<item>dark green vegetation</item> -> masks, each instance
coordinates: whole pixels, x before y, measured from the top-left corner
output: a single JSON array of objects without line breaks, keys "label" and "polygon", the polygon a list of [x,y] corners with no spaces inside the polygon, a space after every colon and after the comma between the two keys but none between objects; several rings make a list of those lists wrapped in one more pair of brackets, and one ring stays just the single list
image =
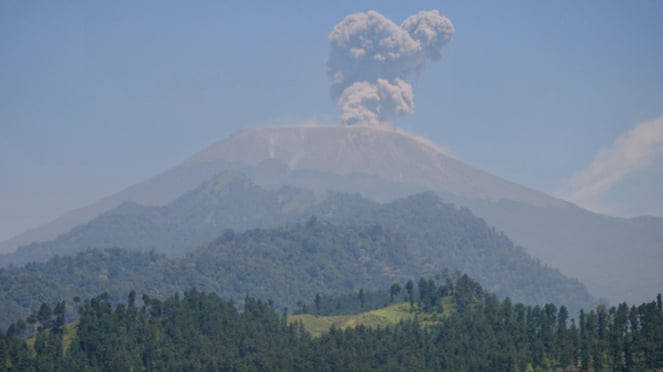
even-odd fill
[{"label": "dark green vegetation", "polygon": [[415,271],[404,242],[392,233],[378,226],[340,227],[311,218],[305,224],[266,230],[250,230],[240,234],[229,229],[217,239],[183,257],[169,259],[160,254],[133,252],[117,249],[85,251],[72,257],[57,257],[45,263],[31,263],[22,268],[8,268],[0,270],[0,310],[3,314],[3,326],[36,310],[41,302],[50,303],[75,296],[89,297],[106,290],[112,300],[119,300],[134,287],[156,298],[163,298],[172,293],[193,288],[215,292],[227,297],[241,299],[248,293],[275,300],[279,305],[294,308],[297,301],[313,297],[317,293],[345,292],[359,290],[358,284],[377,288],[398,280]]},{"label": "dark green vegetation", "polygon": [[[280,305],[294,309],[297,301],[312,297],[317,293],[328,294],[378,289],[404,277],[439,274],[446,268],[467,272],[496,294],[529,304],[566,303],[573,309],[596,305],[582,284],[538,263],[502,234],[497,232],[466,209],[443,203],[433,193],[423,193],[385,204],[374,203],[357,195],[330,193],[317,197],[311,192],[290,188],[267,191],[239,174],[226,172],[164,207],[122,206],[65,235],[53,242],[24,247],[15,255],[5,256],[9,260],[23,255],[64,254],[84,251],[74,256],[61,256],[46,262],[0,269],[0,311],[4,312],[3,326],[36,310],[41,302],[52,302],[75,295],[90,296],[105,290],[117,301],[132,287],[160,299],[174,292],[195,288],[237,299],[248,293],[264,298],[272,298]],[[288,222],[290,226],[246,230],[253,225],[274,226]],[[179,254],[167,259],[162,252]],[[83,251],[91,247],[108,249]]]},{"label": "dark green vegetation", "polygon": [[[288,322],[286,317],[267,303],[246,297],[241,312],[230,302],[211,294],[190,290],[162,301],[145,296],[140,300],[130,291],[127,303],[113,305],[105,293],[78,304],[79,321],[64,326],[63,318],[67,308],[62,301],[51,307],[44,303],[35,315],[12,325],[6,334],[0,334],[0,370],[73,370],[80,371],[157,370],[189,371],[208,370],[300,370],[304,371],[361,370],[452,370],[521,371],[530,370],[649,370],[663,368],[663,312],[660,294],[657,301],[629,307],[626,303],[610,308],[602,306],[580,314],[576,323],[565,307],[550,304],[533,307],[498,299],[466,275],[458,275],[440,284],[434,280],[421,279],[418,283],[405,285],[411,308],[411,318],[386,327],[369,327],[362,325],[341,329],[333,327],[326,333],[313,339],[298,322]],[[20,335],[37,328],[38,334],[24,342]]]}]

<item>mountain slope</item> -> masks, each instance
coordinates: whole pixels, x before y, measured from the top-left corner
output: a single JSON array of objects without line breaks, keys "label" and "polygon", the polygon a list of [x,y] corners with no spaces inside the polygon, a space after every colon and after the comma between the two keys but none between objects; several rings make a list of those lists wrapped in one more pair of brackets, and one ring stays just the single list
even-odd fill
[{"label": "mountain slope", "polygon": [[32,261],[42,261],[56,255],[72,254],[90,248],[106,248],[121,247],[126,249],[144,251],[154,250],[171,255],[183,254],[198,245],[215,238],[226,228],[243,230],[251,228],[280,225],[283,214],[282,208],[295,208],[299,198],[304,203],[310,203],[314,197],[312,193],[285,187],[274,191],[268,191],[258,186],[246,177],[240,174],[231,172],[222,174],[164,206],[144,206],[134,203],[125,203],[62,235],[53,241],[41,242],[19,247],[16,252],[0,256],[0,266],[5,266],[10,264],[19,265]]},{"label": "mountain slope", "polygon": [[207,148],[184,163],[184,165],[194,165],[222,159],[228,162],[239,162],[255,166],[268,159],[276,160],[287,165],[289,170],[309,169],[338,174],[367,174],[393,182],[422,186],[430,190],[443,191],[474,199],[497,200],[507,199],[540,206],[568,206],[565,202],[475,169],[449,156],[441,149],[421,138],[397,130],[359,126],[300,126],[244,130]]},{"label": "mountain slope", "polygon": [[129,202],[158,206],[164,205],[178,197],[182,194],[193,189],[222,170],[230,169],[225,164],[220,169],[218,164],[201,164],[190,167],[175,167],[144,181],[113,194],[87,206],[70,211],[52,221],[26,231],[8,240],[0,242],[0,253],[10,253],[20,246],[26,245],[37,242],[50,241],[67,232],[79,225],[84,224],[101,214],[124,203]]},{"label": "mountain slope", "polygon": [[653,217],[627,218],[618,218],[596,214],[578,207],[566,208],[541,208],[508,201],[492,202],[464,200],[456,202],[466,205],[497,228],[504,231],[519,244],[523,245],[531,255],[553,267],[559,268],[564,274],[579,278],[593,294],[606,298],[615,303],[626,301],[635,303],[641,301],[649,294],[661,292],[663,288],[663,273],[660,269],[660,264],[663,260],[663,219]]},{"label": "mountain slope", "polygon": [[[463,271],[478,278],[486,287],[512,299],[529,303],[564,302],[576,307],[592,304],[592,298],[578,281],[569,279],[533,259],[521,248],[516,246],[504,235],[495,231],[484,221],[473,216],[471,212],[442,202],[434,193],[423,193],[384,204],[375,203],[356,194],[328,193],[316,198],[311,192],[287,187],[270,191],[261,188],[240,173],[223,173],[163,207],[150,207],[133,204],[125,204],[75,229],[52,242],[39,243],[23,247],[13,254],[0,256],[0,265],[21,264],[27,260],[69,254],[91,248],[121,248],[146,251],[152,249],[172,255],[183,255],[201,244],[222,234],[224,230],[231,228],[240,231],[257,227],[271,227],[308,222],[311,216],[343,226],[372,226],[377,224],[401,237],[407,246],[412,276],[439,274],[444,268]],[[251,255],[241,262],[241,257],[227,256],[222,262],[239,260],[228,269],[254,265],[251,260],[260,261],[260,255]],[[274,265],[268,269],[278,276],[281,268]],[[223,265],[217,260],[208,260],[215,265]],[[326,270],[335,271],[332,265]]]}]

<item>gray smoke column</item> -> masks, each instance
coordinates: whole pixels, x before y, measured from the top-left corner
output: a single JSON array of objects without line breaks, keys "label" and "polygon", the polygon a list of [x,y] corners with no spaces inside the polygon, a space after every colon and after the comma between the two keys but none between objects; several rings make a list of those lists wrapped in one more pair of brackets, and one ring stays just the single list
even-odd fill
[{"label": "gray smoke column", "polygon": [[332,83],[331,92],[342,112],[342,120],[345,125],[381,125],[389,116],[413,113],[414,105],[412,87],[407,80],[409,76],[422,71],[428,61],[439,62],[443,60],[442,49],[453,39],[454,27],[448,17],[440,16],[437,10],[419,12],[409,17],[399,26],[376,11],[349,15],[336,25],[329,36],[331,50],[328,62],[328,73]]}]

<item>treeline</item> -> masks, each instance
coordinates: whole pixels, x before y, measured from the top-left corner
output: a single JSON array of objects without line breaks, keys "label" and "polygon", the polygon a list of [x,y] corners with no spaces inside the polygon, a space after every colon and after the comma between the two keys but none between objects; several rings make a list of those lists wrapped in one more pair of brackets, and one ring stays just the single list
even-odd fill
[{"label": "treeline", "polygon": [[[624,303],[609,308],[602,304],[588,312],[581,309],[576,321],[564,305],[525,306],[521,303],[513,304],[508,297],[500,302],[495,295],[487,292],[475,281],[465,275],[456,275],[455,280],[446,279],[444,284],[439,285],[432,279],[419,279],[416,291],[408,291],[411,304],[416,311],[433,312],[442,311],[442,304],[447,296],[453,297],[454,315],[445,319],[438,325],[428,330],[434,353],[425,354],[426,368],[453,370],[477,369],[484,370],[525,370],[531,367],[547,370],[562,369],[605,371],[649,370],[663,367],[663,310],[661,294],[656,297],[656,301],[630,307]],[[410,281],[406,287],[413,287]]]},{"label": "treeline", "polygon": [[[213,294],[189,290],[181,296],[176,295],[163,301],[142,296],[143,306],[137,307],[135,292],[131,292],[127,302],[114,307],[106,294],[84,301],[78,308],[80,319],[65,328],[42,307],[41,315],[12,325],[7,335],[0,335],[0,371],[111,371],[162,370],[177,371],[262,369],[267,370],[286,370],[293,365],[290,360],[298,357],[307,337],[296,326],[288,326],[269,304],[247,298],[244,304],[244,312],[239,312],[232,301],[226,301]],[[41,332],[26,341],[19,341],[20,333],[27,331],[25,326],[38,328]]]},{"label": "treeline", "polygon": [[[405,287],[414,311],[436,313],[443,302],[454,309],[450,316],[440,317],[438,322],[403,321],[393,327],[371,329],[363,326],[341,330],[334,328],[319,338],[311,338],[300,324],[288,324],[287,315],[268,302],[245,298],[241,312],[233,302],[224,300],[213,294],[191,290],[162,301],[144,295],[140,301],[132,290],[126,303],[113,305],[106,294],[77,303],[80,320],[67,326],[62,321],[66,307],[62,301],[51,307],[44,303],[37,314],[12,325],[6,334],[0,334],[0,371],[73,370],[82,371],[153,370],[190,371],[205,370],[323,370],[504,370],[523,371],[528,369],[601,370],[647,370],[663,368],[663,313],[660,294],[654,302],[629,307],[625,304],[609,308],[602,306],[580,314],[576,324],[564,306],[549,305],[532,307],[499,300],[466,275],[461,275],[443,283],[423,279]],[[34,337],[22,339],[31,330],[39,331]]]}]

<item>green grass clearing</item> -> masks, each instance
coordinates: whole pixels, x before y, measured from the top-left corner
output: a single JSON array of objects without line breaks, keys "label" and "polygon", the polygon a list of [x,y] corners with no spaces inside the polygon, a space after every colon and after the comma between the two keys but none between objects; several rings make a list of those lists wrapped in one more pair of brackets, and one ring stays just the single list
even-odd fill
[{"label": "green grass clearing", "polygon": [[341,329],[362,325],[370,328],[381,327],[385,327],[398,324],[400,321],[415,320],[419,320],[423,326],[437,324],[443,318],[450,316],[455,310],[455,306],[451,297],[443,298],[442,305],[444,310],[443,313],[424,313],[415,311],[411,311],[411,307],[409,303],[405,302],[395,304],[382,308],[352,315],[326,316],[321,316],[310,314],[303,314],[293,315],[288,318],[288,324],[294,324],[300,322],[303,324],[305,330],[310,333],[313,337],[318,337],[329,331],[332,326]]}]

